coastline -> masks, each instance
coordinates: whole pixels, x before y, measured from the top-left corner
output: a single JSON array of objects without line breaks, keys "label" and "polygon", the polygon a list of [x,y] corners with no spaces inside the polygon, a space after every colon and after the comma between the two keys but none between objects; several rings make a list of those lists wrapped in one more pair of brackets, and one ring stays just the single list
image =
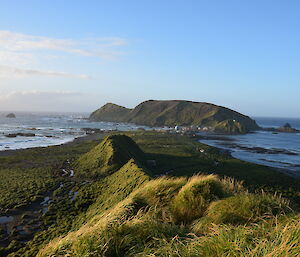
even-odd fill
[{"label": "coastline", "polygon": [[[274,167],[265,165],[259,164],[255,162],[251,162],[240,159],[233,156],[231,155],[232,151],[230,150],[224,149],[219,147],[208,145],[209,146],[218,150],[221,154],[226,155],[231,158],[246,162],[247,163],[255,164],[261,166],[269,168],[279,172],[285,175],[287,175],[294,178],[298,180],[300,180],[300,172],[295,171],[287,169]],[[196,141],[206,145],[208,144],[203,143],[200,141],[196,140]]]},{"label": "coastline", "polygon": [[[54,147],[75,146],[80,144],[84,142],[91,141],[101,140],[106,136],[113,132],[111,131],[103,131],[95,130],[94,133],[89,133],[83,136],[77,137],[70,141],[61,144],[48,146],[46,147],[43,146],[39,147],[35,147],[20,149],[8,150],[0,151],[0,157],[7,156],[11,156],[17,153],[21,153],[25,151],[36,149],[42,149],[50,147]],[[300,180],[300,174],[299,172],[287,169],[274,167],[255,163],[256,162],[245,161],[246,163],[256,164],[262,166],[266,167],[279,172],[290,177],[292,177],[298,180]],[[232,155],[230,150],[227,150],[216,146],[212,146],[201,142],[198,137],[191,137],[195,142],[199,142],[208,146],[216,149],[219,151],[220,155],[225,155],[231,158],[239,160],[244,161],[240,159],[233,156]],[[122,131],[125,132],[127,131]]]},{"label": "coastline", "polygon": [[35,147],[24,148],[20,149],[6,150],[0,151],[0,156],[10,156],[16,153],[21,152],[28,150],[44,148],[62,146],[74,146],[74,145],[82,143],[82,142],[99,140],[104,138],[104,137],[110,133],[110,131],[105,131],[101,132],[96,132],[92,134],[87,134],[83,136],[74,138],[73,140],[65,142],[60,144],[54,145],[45,146]]},{"label": "coastline", "polygon": [[221,149],[227,149],[231,154],[233,158],[251,163],[254,163],[263,166],[269,167],[299,180],[300,178],[299,160],[300,152],[299,147],[296,143],[298,139],[298,134],[281,132],[281,133],[274,134],[270,132],[265,132],[261,133],[255,133],[233,137],[235,136],[209,135],[199,135],[198,140],[202,143]]}]

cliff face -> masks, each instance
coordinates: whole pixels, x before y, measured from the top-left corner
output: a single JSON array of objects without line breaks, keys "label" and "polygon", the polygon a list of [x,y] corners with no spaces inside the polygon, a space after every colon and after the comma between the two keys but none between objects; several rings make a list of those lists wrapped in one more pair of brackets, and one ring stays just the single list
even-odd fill
[{"label": "cliff face", "polygon": [[142,125],[153,126],[198,126],[207,127],[218,132],[229,133],[246,133],[259,128],[255,121],[250,118],[249,117],[227,108],[208,103],[184,101],[180,100],[162,101],[150,100],[141,103],[133,109],[129,109],[113,104],[107,104],[94,112],[90,115],[90,119],[94,121],[128,122]]}]

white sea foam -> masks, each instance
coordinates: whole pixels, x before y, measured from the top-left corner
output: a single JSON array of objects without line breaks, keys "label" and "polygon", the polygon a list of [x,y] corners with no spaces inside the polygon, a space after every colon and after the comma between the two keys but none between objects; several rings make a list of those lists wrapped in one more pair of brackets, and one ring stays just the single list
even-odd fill
[{"label": "white sea foam", "polygon": [[[84,136],[85,132],[81,128],[95,128],[105,130],[133,130],[143,126],[138,126],[130,124],[119,124],[107,122],[90,122],[83,118],[88,116],[88,114],[51,114],[29,113],[16,113],[17,119],[9,119],[5,117],[5,113],[0,114],[0,151],[7,150],[11,150],[38,147],[43,147],[63,144],[71,141],[78,137]],[[5,135],[16,133],[32,133],[36,136],[28,137],[24,136],[10,137],[6,137]]]}]

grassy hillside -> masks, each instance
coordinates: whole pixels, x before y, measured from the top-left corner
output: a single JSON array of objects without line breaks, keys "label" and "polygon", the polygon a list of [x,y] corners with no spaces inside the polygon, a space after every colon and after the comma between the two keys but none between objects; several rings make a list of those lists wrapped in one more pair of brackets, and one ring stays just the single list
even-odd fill
[{"label": "grassy hillside", "polygon": [[[63,186],[54,191],[55,196],[50,204],[48,212],[43,215],[43,225],[48,228],[36,234],[34,238],[25,245],[14,241],[5,249],[0,249],[0,254],[10,253],[9,256],[36,256],[37,252],[42,246],[58,236],[62,236],[73,230],[76,230],[82,226],[107,210],[122,201],[136,189],[150,180],[150,172],[141,166],[135,159],[130,158],[123,166],[101,178],[94,179],[90,176],[88,181],[77,178],[68,182],[66,179]],[[126,136],[119,136],[110,136],[103,140],[103,142],[110,140]],[[70,199],[70,192],[76,192],[76,199]],[[81,173],[78,177],[82,177]]]},{"label": "grassy hillside", "polygon": [[[44,229],[36,234],[29,243],[12,242],[8,248],[0,250],[0,254],[7,253],[10,257],[53,256],[248,256],[298,256],[300,241],[299,207],[300,203],[300,182],[269,168],[237,160],[221,153],[215,148],[199,143],[189,137],[155,132],[127,132],[123,134],[111,134],[95,146],[95,141],[77,147],[87,153],[71,155],[76,158],[70,163],[75,169],[75,178],[64,178],[64,186],[56,189],[48,211],[42,216]],[[76,197],[70,197],[70,192],[76,192]],[[46,148],[50,157],[55,156]],[[63,151],[54,150],[55,154]],[[76,151],[72,146],[69,150]],[[44,153],[41,148],[40,155]]]},{"label": "grassy hillside", "polygon": [[90,119],[96,121],[104,121],[127,122],[150,126],[191,126],[203,126],[215,129],[219,132],[228,133],[244,133],[258,129],[256,122],[248,117],[230,109],[223,107],[207,103],[184,101],[177,100],[169,101],[156,101],[152,100],[141,103],[133,109],[127,109],[123,107],[112,104],[107,104],[94,112],[90,115]]},{"label": "grassy hillside", "polygon": [[[253,195],[248,193],[238,184],[231,180],[222,180],[215,176],[198,176],[189,179],[181,178],[162,178],[151,181],[141,188],[134,191],[126,198],[105,212],[95,216],[79,229],[64,236],[56,239],[40,250],[37,256],[41,257],[52,256],[189,256],[298,256],[300,244],[300,222],[291,209],[288,202],[280,197],[262,194]],[[229,202],[230,206],[223,204],[223,200]]]},{"label": "grassy hillside", "polygon": [[132,158],[136,158],[134,159],[142,162],[144,158],[144,154],[137,145],[131,138],[124,135],[113,135],[105,138],[100,144],[95,147],[90,151],[79,158],[74,164],[74,166],[77,176],[93,177],[98,176],[105,176],[117,170],[126,163]]}]

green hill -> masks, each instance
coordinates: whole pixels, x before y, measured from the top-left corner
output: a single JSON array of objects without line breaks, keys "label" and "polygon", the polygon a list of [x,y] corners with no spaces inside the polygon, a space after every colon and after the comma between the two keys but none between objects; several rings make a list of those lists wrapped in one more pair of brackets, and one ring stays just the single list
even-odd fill
[{"label": "green hill", "polygon": [[195,102],[178,100],[162,101],[150,100],[141,103],[133,109],[129,109],[113,104],[109,103],[94,112],[90,116],[90,120],[99,121],[126,122],[150,126],[167,126],[171,127],[178,126],[196,126],[224,133],[245,133],[259,128],[255,121],[250,118],[249,117],[227,108],[207,103]]},{"label": "green hill", "polygon": [[111,103],[107,103],[99,109],[95,111],[90,115],[90,119],[92,120],[99,121],[114,121],[119,122],[123,121],[124,117],[126,117],[129,113],[130,111],[131,110],[124,107]]},{"label": "green hill", "polygon": [[74,164],[75,171],[77,176],[86,177],[94,177],[105,176],[114,172],[120,168],[132,158],[133,158],[137,161],[143,162],[144,154],[139,147],[130,137],[123,135],[112,135],[105,138],[100,144],[95,147],[90,151],[79,158]]}]

